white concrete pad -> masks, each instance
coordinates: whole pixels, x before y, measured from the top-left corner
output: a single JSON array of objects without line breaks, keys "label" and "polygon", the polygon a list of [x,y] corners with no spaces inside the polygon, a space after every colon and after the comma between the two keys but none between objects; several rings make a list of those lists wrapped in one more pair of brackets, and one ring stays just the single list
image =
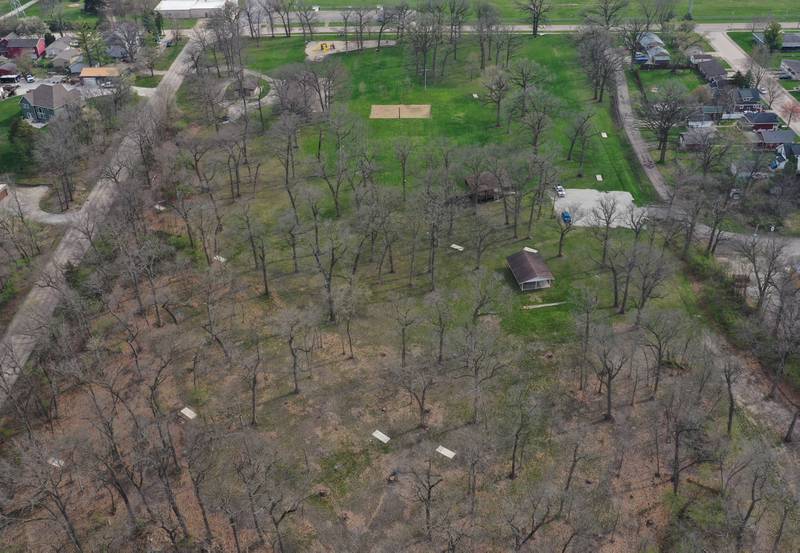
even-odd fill
[{"label": "white concrete pad", "polygon": [[197,414],[192,409],[188,407],[184,407],[184,408],[180,410],[180,415],[187,420],[193,420],[197,418]]},{"label": "white concrete pad", "polygon": [[584,215],[573,224],[583,227],[593,227],[602,226],[602,224],[593,213],[599,208],[601,199],[605,197],[611,197],[617,201],[617,217],[611,226],[615,228],[622,227],[629,228],[629,210],[633,209],[636,214],[647,212],[645,208],[636,207],[631,193],[620,191],[602,192],[595,189],[568,189],[567,198],[557,198],[554,204],[554,210],[556,214],[575,208],[579,209]]},{"label": "white concrete pad", "polygon": [[51,457],[47,459],[48,464],[56,468],[63,468],[65,464],[63,460],[57,458]]},{"label": "white concrete pad", "polygon": [[219,255],[215,255],[212,259],[214,260],[212,261],[216,261],[223,264],[227,261],[224,257]]},{"label": "white concrete pad", "polygon": [[461,252],[463,252],[465,248],[464,247],[454,243],[450,245],[451,250],[452,249]]},{"label": "white concrete pad", "polygon": [[391,438],[379,430],[375,430],[372,434],[373,437],[385,444],[389,442]]},{"label": "white concrete pad", "polygon": [[475,99],[479,99],[479,95],[477,93],[473,93],[472,96]]},{"label": "white concrete pad", "polygon": [[599,182],[602,182],[603,180],[603,176],[601,174],[597,174],[596,176],[596,180]]},{"label": "white concrete pad", "polygon": [[453,459],[456,453],[455,452],[444,447],[440,445],[440,446],[437,447],[435,451],[440,454],[448,458],[449,459]]},{"label": "white concrete pad", "polygon": [[538,250],[530,247],[525,246],[524,248],[523,246],[523,251],[525,251],[531,253],[538,253]]},{"label": "white concrete pad", "polygon": [[605,132],[601,132],[601,137],[605,139],[608,138],[608,134]]}]

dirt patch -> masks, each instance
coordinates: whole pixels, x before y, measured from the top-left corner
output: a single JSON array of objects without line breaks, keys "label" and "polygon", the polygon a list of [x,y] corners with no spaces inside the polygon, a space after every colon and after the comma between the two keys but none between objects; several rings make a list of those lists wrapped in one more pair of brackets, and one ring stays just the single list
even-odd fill
[{"label": "dirt patch", "polygon": [[431,105],[427,104],[423,105],[404,105],[371,105],[370,119],[410,119],[431,118]]},{"label": "dirt patch", "polygon": [[[376,49],[378,46],[378,40],[364,40],[361,48],[355,41],[338,41],[312,41],[307,43],[305,49],[306,58],[311,61],[319,61],[332,54],[350,52],[368,49]],[[397,42],[393,40],[382,40],[379,46],[384,47],[394,46]]]}]

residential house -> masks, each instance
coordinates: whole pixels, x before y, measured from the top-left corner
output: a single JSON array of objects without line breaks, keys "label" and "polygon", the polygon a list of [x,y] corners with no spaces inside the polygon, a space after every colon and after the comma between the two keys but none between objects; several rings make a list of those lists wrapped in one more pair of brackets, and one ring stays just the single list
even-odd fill
[{"label": "residential house", "polygon": [[66,108],[69,104],[77,104],[81,102],[82,97],[79,91],[74,89],[69,90],[61,84],[50,85],[48,84],[43,84],[25,94],[20,101],[20,106],[24,117],[33,122],[38,123],[46,123],[53,117]]},{"label": "residential house", "polygon": [[781,122],[781,121],[777,114],[773,112],[746,112],[743,117],[739,119],[737,123],[742,130],[760,131],[763,130],[777,130]]},{"label": "residential house", "polygon": [[[800,33],[796,32],[783,32],[783,40],[781,48],[781,51],[800,51]],[[767,45],[763,33],[753,33],[753,37],[754,41],[763,45]]]},{"label": "residential house", "polygon": [[647,64],[654,66],[662,66],[671,64],[671,56],[664,46],[664,42],[654,33],[648,32],[643,34],[639,41],[639,44],[646,54],[648,59]]},{"label": "residential house", "polygon": [[33,59],[37,59],[45,54],[45,43],[43,38],[31,37],[18,37],[15,33],[11,33],[0,39],[0,54],[8,58],[15,59],[27,55]]},{"label": "residential house", "polygon": [[64,71],[71,65],[83,60],[83,55],[81,50],[69,47],[62,51],[51,60],[53,68],[60,71]]},{"label": "residential house", "polygon": [[771,164],[770,167],[773,171],[783,170],[793,157],[796,169],[796,174],[800,176],[800,144],[794,143],[785,143],[780,145],[776,149],[776,157]]},{"label": "residential house", "polygon": [[781,145],[794,142],[797,137],[793,131],[789,130],[763,130],[756,133],[758,135],[759,139],[757,146],[759,149],[770,150],[775,150]]},{"label": "residential house", "polygon": [[120,71],[115,67],[84,67],[80,73],[81,84],[85,86],[108,86],[109,84],[113,84],[120,78]]},{"label": "residential house", "polygon": [[721,63],[716,59],[709,59],[711,60],[702,61],[696,64],[697,69],[704,79],[713,86],[716,86],[727,77],[727,71]]},{"label": "residential house", "polygon": [[751,111],[761,111],[763,108],[760,92],[755,88],[738,88],[735,93],[733,98],[735,110],[744,112]]},{"label": "residential house", "polygon": [[693,128],[688,131],[684,132],[679,135],[679,147],[683,150],[697,150],[702,148],[706,145],[716,136],[717,130],[713,127],[705,127],[703,128]]},{"label": "residential house", "polygon": [[529,291],[551,287],[555,279],[553,275],[542,256],[535,250],[525,247],[521,251],[506,258],[507,265],[515,279],[521,291]]},{"label": "residential house", "polygon": [[796,60],[784,59],[781,63],[780,68],[783,74],[789,78],[793,80],[800,80],[800,60]]},{"label": "residential house", "polygon": [[692,128],[711,127],[723,117],[725,111],[722,106],[716,105],[705,105],[697,108],[687,119],[687,127]]},{"label": "residential house", "polygon": [[46,45],[45,58],[49,60],[54,58],[65,49],[70,48],[71,37],[65,36],[57,39],[49,45]]}]

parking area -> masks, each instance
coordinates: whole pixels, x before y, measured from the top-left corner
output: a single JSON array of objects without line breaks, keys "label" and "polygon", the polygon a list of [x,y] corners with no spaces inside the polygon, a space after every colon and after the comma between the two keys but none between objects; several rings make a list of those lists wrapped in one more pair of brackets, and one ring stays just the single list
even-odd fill
[{"label": "parking area", "polygon": [[557,214],[567,211],[574,216],[572,223],[576,226],[588,227],[600,225],[597,217],[592,214],[599,209],[602,198],[609,198],[617,203],[615,220],[612,227],[628,227],[628,213],[632,208],[636,215],[647,212],[645,208],[636,207],[631,193],[619,191],[604,192],[593,189],[577,189],[571,188],[564,191],[565,197],[556,197],[554,209]]}]

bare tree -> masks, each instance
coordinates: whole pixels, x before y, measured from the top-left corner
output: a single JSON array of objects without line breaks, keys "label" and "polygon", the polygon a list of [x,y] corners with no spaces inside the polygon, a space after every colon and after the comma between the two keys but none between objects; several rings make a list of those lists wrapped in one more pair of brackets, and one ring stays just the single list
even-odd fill
[{"label": "bare tree", "polygon": [[443,476],[434,473],[432,467],[432,462],[429,458],[423,471],[412,470],[412,481],[415,499],[422,504],[425,518],[425,532],[428,541],[432,541],[433,521],[433,508],[437,500],[434,493],[436,487],[440,485],[444,480]]},{"label": "bare tree", "polygon": [[534,37],[538,36],[540,25],[547,23],[547,15],[553,6],[546,0],[517,0],[515,4],[518,10],[522,11],[531,26],[531,32]]},{"label": "bare tree", "polygon": [[587,20],[591,23],[597,24],[602,26],[609,30],[617,26],[620,22],[622,13],[627,7],[629,3],[628,0],[597,0],[597,2],[587,10]]},{"label": "bare tree", "polygon": [[630,361],[631,353],[628,347],[619,340],[611,328],[601,328],[596,334],[592,346],[591,365],[600,384],[601,391],[605,386],[605,408],[604,419],[608,421],[614,421],[612,409],[613,393],[613,382],[625,366]]},{"label": "bare tree", "polygon": [[[569,206],[563,214],[555,216],[559,229],[559,240],[558,257],[563,257],[563,251],[567,235],[577,228],[576,223],[583,218],[583,212],[576,206]],[[568,217],[564,216],[568,213]]]},{"label": "bare tree", "polygon": [[646,128],[654,133],[658,142],[658,148],[660,152],[659,162],[664,163],[671,130],[678,125],[683,123],[692,110],[692,104],[685,88],[679,83],[671,82],[660,88],[656,97],[645,102],[637,108],[637,114]]},{"label": "bare tree", "polygon": [[766,306],[766,301],[770,291],[773,287],[777,276],[782,267],[782,260],[784,249],[783,243],[774,237],[764,238],[753,236],[736,243],[736,250],[747,263],[756,285],[756,310],[760,315]]}]

